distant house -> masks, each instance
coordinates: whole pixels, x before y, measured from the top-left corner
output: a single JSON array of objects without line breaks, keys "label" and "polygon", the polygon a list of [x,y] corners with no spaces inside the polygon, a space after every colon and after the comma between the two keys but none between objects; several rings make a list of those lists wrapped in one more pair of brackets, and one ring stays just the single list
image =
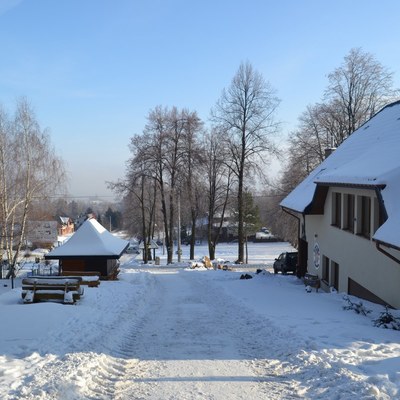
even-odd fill
[{"label": "distant house", "polygon": [[72,219],[68,217],[59,216],[58,221],[58,235],[60,236],[64,236],[72,234],[74,231],[74,223]]},{"label": "distant house", "polygon": [[332,287],[341,292],[345,292],[372,301],[400,308],[400,112],[400,102],[396,102],[384,108],[348,138],[320,165],[281,202],[281,206],[299,219],[299,263],[303,273],[307,271],[320,277],[323,289],[328,290]]},{"label": "distant house", "polygon": [[102,278],[107,278],[114,277],[118,270],[119,258],[129,245],[129,242],[121,239],[113,235],[94,219],[87,219],[64,245],[54,248],[52,251],[45,255],[45,259],[59,259],[60,273],[65,272],[99,272]]}]

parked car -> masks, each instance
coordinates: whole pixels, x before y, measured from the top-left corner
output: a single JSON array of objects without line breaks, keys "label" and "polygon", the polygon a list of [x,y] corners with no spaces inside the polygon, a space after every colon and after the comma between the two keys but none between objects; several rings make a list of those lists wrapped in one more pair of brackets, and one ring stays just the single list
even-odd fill
[{"label": "parked car", "polygon": [[277,237],[270,232],[267,228],[264,227],[259,230],[261,231],[256,232],[254,237],[253,241],[258,242],[256,241],[263,242],[276,241],[277,239]]},{"label": "parked car", "polygon": [[297,251],[295,252],[284,252],[279,255],[275,260],[274,264],[273,265],[274,272],[275,274],[279,272],[279,270],[282,274],[286,274],[288,272],[292,272],[294,275],[296,272],[298,261],[298,253]]},{"label": "parked car", "polygon": [[273,235],[268,232],[259,231],[261,232],[256,232],[255,237],[257,239],[270,239],[274,237]]}]

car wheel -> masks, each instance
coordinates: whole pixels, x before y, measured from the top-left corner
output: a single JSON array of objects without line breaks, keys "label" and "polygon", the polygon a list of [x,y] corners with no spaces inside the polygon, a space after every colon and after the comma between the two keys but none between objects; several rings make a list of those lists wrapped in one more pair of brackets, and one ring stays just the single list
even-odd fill
[{"label": "car wheel", "polygon": [[277,274],[278,272],[276,268],[274,268],[274,274]]},{"label": "car wheel", "polygon": [[282,268],[282,274],[284,275],[288,274],[287,273],[286,269]]}]

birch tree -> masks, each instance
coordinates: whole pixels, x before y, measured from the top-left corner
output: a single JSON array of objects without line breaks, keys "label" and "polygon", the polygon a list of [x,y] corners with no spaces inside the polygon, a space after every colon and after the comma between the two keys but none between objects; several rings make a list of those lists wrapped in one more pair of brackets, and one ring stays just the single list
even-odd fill
[{"label": "birch tree", "polygon": [[20,253],[26,237],[27,223],[30,211],[36,201],[47,198],[62,188],[65,182],[65,172],[63,162],[56,154],[51,144],[49,134],[41,128],[32,109],[27,100],[23,99],[18,102],[14,119],[7,119],[6,114],[1,111],[0,122],[0,169],[2,234],[3,244],[10,268],[9,276],[13,276]]}]

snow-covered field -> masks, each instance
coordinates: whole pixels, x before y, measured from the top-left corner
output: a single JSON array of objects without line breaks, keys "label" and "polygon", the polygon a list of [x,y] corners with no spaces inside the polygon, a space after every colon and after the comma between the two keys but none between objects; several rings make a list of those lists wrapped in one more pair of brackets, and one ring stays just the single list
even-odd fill
[{"label": "snow-covered field", "polygon": [[[85,295],[79,303],[73,306],[52,303],[22,304],[20,287],[13,290],[2,287],[0,298],[0,399],[20,399],[299,399],[400,399],[400,332],[373,327],[372,321],[384,308],[364,301],[372,312],[367,317],[343,309],[343,294],[306,292],[303,283],[294,276],[273,275],[270,268],[248,280],[240,280],[241,271],[186,269],[176,266],[159,268],[153,265],[143,266],[129,254],[121,258],[123,265],[119,281],[101,283],[100,288],[86,288]],[[277,255],[291,246],[284,243],[267,243],[249,246],[249,258],[255,264],[266,263],[270,266]],[[218,252],[218,256],[233,261],[236,257],[236,245],[223,245]],[[207,253],[201,245],[195,253],[200,258]]]}]

